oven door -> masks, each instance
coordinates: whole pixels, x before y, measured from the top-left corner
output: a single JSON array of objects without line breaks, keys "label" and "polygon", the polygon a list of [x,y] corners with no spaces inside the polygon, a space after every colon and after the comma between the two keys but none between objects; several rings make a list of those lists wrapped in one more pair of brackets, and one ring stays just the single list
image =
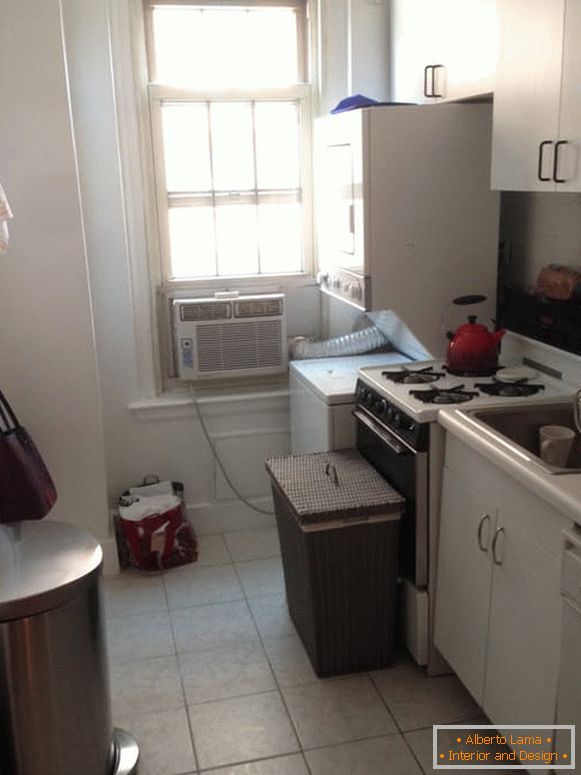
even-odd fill
[{"label": "oven door", "polygon": [[399,575],[407,578],[418,588],[426,587],[428,583],[428,456],[427,451],[419,451],[413,448],[394,433],[381,425],[360,406],[354,410],[357,428],[357,449],[405,499],[406,504],[402,519],[400,535]]}]

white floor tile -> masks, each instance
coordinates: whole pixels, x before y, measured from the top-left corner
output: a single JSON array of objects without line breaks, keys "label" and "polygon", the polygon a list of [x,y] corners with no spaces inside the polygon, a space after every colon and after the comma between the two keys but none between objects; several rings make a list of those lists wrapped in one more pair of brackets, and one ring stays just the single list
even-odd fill
[{"label": "white floor tile", "polygon": [[199,651],[210,650],[242,642],[257,641],[259,637],[247,605],[245,601],[226,602],[197,607],[172,610],[170,614],[176,641],[178,652]]},{"label": "white floor tile", "polygon": [[273,690],[277,688],[266,656],[260,642],[245,643],[205,652],[182,654],[179,659],[181,672],[188,704],[231,698]]},{"label": "white floor tile", "polygon": [[455,675],[429,678],[424,669],[419,667],[409,659],[403,659],[391,668],[373,673],[372,676],[381,694],[401,729],[406,731],[430,726],[434,724],[453,723],[478,717],[481,711]]},{"label": "white floor tile", "polygon": [[232,566],[228,565],[205,567],[199,567],[195,564],[168,571],[164,578],[170,609],[243,599],[243,592],[238,582]]},{"label": "white floor tile", "polygon": [[299,746],[278,691],[265,694],[251,695],[247,697],[191,706],[190,715],[195,744],[201,769],[251,761],[257,759],[298,752]]},{"label": "white floor tile", "polygon": [[284,593],[284,579],[281,558],[271,558],[250,561],[246,562],[236,563],[236,568],[245,592],[248,598],[255,598]]},{"label": "white floor tile", "polygon": [[254,598],[249,601],[257,626],[263,638],[281,638],[290,635],[296,634],[295,628],[289,614],[285,594],[281,594],[260,598]]},{"label": "white floor tile", "polygon": [[398,734],[392,736],[350,743],[327,748],[308,751],[305,753],[312,775],[422,775],[422,770],[411,753],[402,736]]},{"label": "white floor tile", "polygon": [[278,532],[274,526],[270,528],[264,528],[226,533],[224,537],[233,560],[239,562],[275,557],[280,555],[280,546]]},{"label": "white floor tile", "polygon": [[207,535],[197,536],[198,546],[198,559],[195,564],[199,567],[229,564],[232,562],[223,536],[219,534]]},{"label": "white floor tile", "polygon": [[153,611],[167,610],[167,604],[162,575],[150,576],[134,573],[125,573],[115,577],[108,578],[103,582],[106,617],[136,615]]},{"label": "white floor tile", "polygon": [[113,664],[110,669],[112,710],[114,718],[135,713],[165,710],[184,706],[184,700],[177,660],[175,656],[168,656]]},{"label": "white floor tile", "polygon": [[283,638],[271,639],[265,639],[264,644],[267,654],[280,686],[285,688],[303,685],[316,682],[319,680],[314,671],[300,638],[295,634]]},{"label": "white floor tile", "polygon": [[138,616],[115,617],[107,620],[106,625],[108,649],[108,653],[111,664],[128,660],[137,660],[174,654],[175,649],[168,612],[163,611],[142,614]]},{"label": "white floor tile", "polygon": [[368,677],[363,675],[325,681],[314,684],[284,690],[283,694],[303,747],[308,748],[330,745],[376,736],[391,734],[398,730]]},{"label": "white floor tile", "polygon": [[139,775],[181,775],[195,770],[195,762],[185,708],[176,710],[160,711],[148,714],[124,716],[119,719],[118,725],[132,734],[140,746]]},{"label": "white floor tile", "polygon": [[309,775],[301,753],[295,755],[287,756],[223,768],[217,770],[213,770],[207,775]]}]

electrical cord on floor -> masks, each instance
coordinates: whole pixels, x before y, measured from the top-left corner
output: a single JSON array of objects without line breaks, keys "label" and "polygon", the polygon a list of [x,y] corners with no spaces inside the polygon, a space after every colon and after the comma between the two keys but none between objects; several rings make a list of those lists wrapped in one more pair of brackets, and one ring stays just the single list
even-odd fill
[{"label": "electrical cord on floor", "polygon": [[234,484],[227,471],[210,436],[198,402],[197,396],[192,388],[192,397],[197,416],[201,426],[204,435],[214,458],[228,485],[240,501],[252,510],[258,513],[273,516],[275,512],[261,508],[251,503],[246,497],[242,495]]}]

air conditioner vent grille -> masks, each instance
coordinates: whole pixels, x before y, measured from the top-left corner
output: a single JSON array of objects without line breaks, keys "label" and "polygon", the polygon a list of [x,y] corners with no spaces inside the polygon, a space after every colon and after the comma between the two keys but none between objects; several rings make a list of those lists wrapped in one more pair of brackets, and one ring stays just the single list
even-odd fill
[{"label": "air conditioner vent grille", "polygon": [[204,325],[198,325],[197,333],[198,367],[200,372],[214,372],[261,368],[269,368],[281,366],[283,362],[281,320],[252,322]]},{"label": "air conditioner vent grille", "polygon": [[248,318],[271,317],[282,315],[283,309],[283,303],[281,299],[273,300],[262,300],[240,301],[235,303],[234,317],[238,318]]},{"label": "air conditioner vent grille", "polygon": [[231,304],[228,302],[196,303],[180,304],[180,319],[185,322],[192,322],[222,320],[226,320],[231,318],[232,314]]}]

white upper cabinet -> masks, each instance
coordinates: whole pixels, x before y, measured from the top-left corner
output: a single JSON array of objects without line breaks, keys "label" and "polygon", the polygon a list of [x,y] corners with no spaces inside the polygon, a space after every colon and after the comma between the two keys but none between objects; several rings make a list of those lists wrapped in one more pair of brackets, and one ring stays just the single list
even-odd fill
[{"label": "white upper cabinet", "polygon": [[498,27],[494,0],[394,0],[392,7],[392,100],[417,103],[463,99],[492,92],[494,87],[498,40]]},{"label": "white upper cabinet", "polygon": [[500,26],[500,43],[494,103],[492,170],[492,189],[527,191],[581,191],[581,167],[579,156],[581,141],[581,0],[498,0],[497,7]]}]

